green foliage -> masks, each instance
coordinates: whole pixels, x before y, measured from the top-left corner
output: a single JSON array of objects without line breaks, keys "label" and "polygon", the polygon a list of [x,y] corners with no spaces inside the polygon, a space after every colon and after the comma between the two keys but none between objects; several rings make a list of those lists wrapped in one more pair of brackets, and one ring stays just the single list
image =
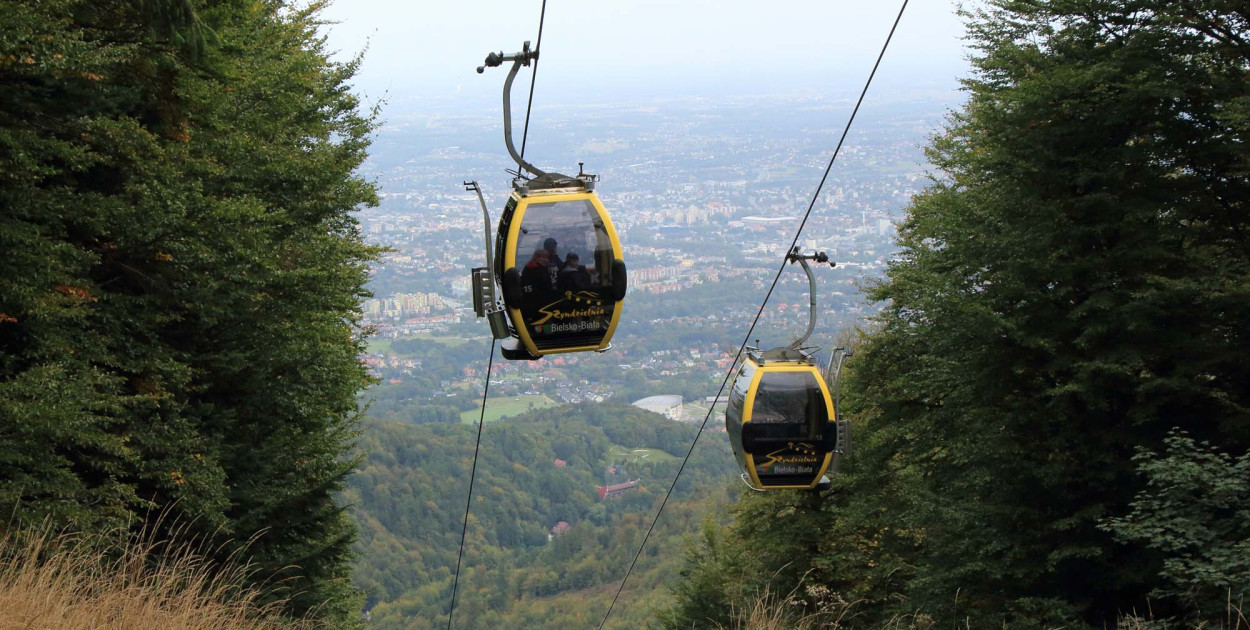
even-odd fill
[{"label": "green foliage", "polygon": [[485,356],[490,346],[481,340],[473,340],[456,346],[420,338],[396,339],[389,343],[388,353],[414,362],[414,369],[403,375],[402,383],[382,383],[367,390],[363,396],[369,416],[391,422],[425,423],[430,422],[460,422],[462,412],[480,407],[481,390],[449,389],[442,384],[463,378],[461,361],[449,361],[448,356]]},{"label": "green foliage", "polygon": [[732,605],[731,589],[740,581],[743,573],[736,569],[739,563],[735,557],[740,547],[723,543],[719,524],[705,520],[698,541],[688,541],[683,552],[684,567],[672,587],[674,602],[672,606],[658,612],[658,617],[665,629],[714,627],[718,624],[724,626],[730,624]]},{"label": "green foliage", "polygon": [[1198,619],[1218,619],[1225,611],[1229,601],[1236,603],[1250,601],[1250,452],[1234,458],[1207,443],[1199,444],[1182,432],[1175,432],[1165,440],[1166,451],[1158,453],[1142,449],[1134,458],[1146,483],[1131,503],[1132,510],[1127,516],[1109,519],[1105,526],[1125,543],[1142,545],[1161,553],[1164,559],[1161,573],[1164,583],[1155,588],[1155,597],[1180,597],[1196,611]]},{"label": "green foliage", "polygon": [[730,509],[731,523],[723,525],[713,521],[704,522],[699,542],[687,544],[681,579],[673,588],[674,604],[658,615],[666,630],[711,629],[747,625],[754,607],[751,603],[770,593],[787,593],[795,596],[790,600],[796,615],[815,610],[815,603],[802,592],[804,584],[819,579],[817,564],[821,541],[826,533],[821,529],[827,517],[823,512],[823,503],[827,498],[819,493],[803,491],[786,491],[763,494],[743,494]]},{"label": "green foliage", "polygon": [[0,274],[0,501],[20,523],[44,521],[85,529],[146,526],[169,534],[175,522],[191,535],[217,541],[222,558],[241,549],[270,598],[289,598],[288,611],[347,622],[358,613],[347,579],[352,526],[333,497],[354,465],[344,457],[353,437],[357,392],[368,380],[357,358],[363,347],[357,307],[374,250],[362,244],[351,209],[375,201],[374,187],[356,176],[372,124],[344,86],[356,66],[330,63],[316,30],[316,7],[297,11],[278,3],[54,0],[50,2],[0,2],[0,247],[6,251]]},{"label": "green foliage", "polygon": [[[975,76],[965,82],[970,99],[928,147],[929,160],[941,171],[930,188],[915,198],[900,229],[901,254],[869,295],[884,305],[879,331],[869,335],[849,367],[842,400],[856,430],[856,452],[817,520],[827,533],[816,556],[793,567],[847,600],[859,602],[855,624],[866,628],[922,610],[940,625],[1029,628],[1113,625],[1121,611],[1146,610],[1149,592],[1175,592],[1181,571],[1156,539],[1122,537],[1122,545],[1100,524],[1125,513],[1144,487],[1132,457],[1139,448],[1158,452],[1173,425],[1236,456],[1250,448],[1250,339],[1239,330],[1250,317],[1250,212],[1247,20],[1235,7],[1217,0],[1183,3],[1150,0],[994,1],[969,19]],[[1157,618],[1191,615],[1187,602],[1172,599],[1149,603]],[[741,541],[746,550],[777,543],[778,533],[764,530]],[[1162,527],[1167,513],[1140,512],[1145,527]],[[745,573],[769,570],[771,561],[746,557]],[[1228,527],[1237,517],[1204,517],[1207,526]],[[674,628],[695,622],[688,614]]]},{"label": "green foliage", "polygon": [[1220,120],[1225,104],[1245,95],[1244,58],[1193,32],[1197,22],[1172,4],[1134,2],[1083,2],[1055,5],[1002,1],[972,22],[971,31],[981,51],[968,105],[929,149],[930,158],[947,176],[915,200],[901,231],[902,256],[872,296],[887,303],[883,332],[870,339],[854,370],[848,401],[862,413],[869,436],[860,465],[889,471],[903,501],[878,495],[869,501],[922,539],[884,544],[882,554],[904,558],[906,605],[939,612],[960,591],[970,614],[986,623],[1039,621],[1024,603],[1040,598],[1066,603],[1095,624],[1113,618],[1117,611],[1141,606],[1158,570],[1158,555],[1114,544],[1098,526],[1100,519],[1124,510],[1137,485],[1130,459],[1134,446],[1156,447],[1179,418],[1190,431],[1244,449],[1249,445],[1246,390],[1237,384],[1247,374],[1246,339],[1226,335],[1228,322],[1245,318],[1247,251],[1226,236],[1246,228],[1246,180],[1232,177],[1245,157],[1245,129]]},{"label": "green foliage", "polygon": [[[598,626],[681,460],[661,453],[685,455],[696,429],[629,406],[582,404],[536,410],[485,426],[477,472],[455,620],[460,628],[541,627],[553,628]],[[355,581],[368,592],[372,625],[380,629],[445,627],[465,503],[476,426],[435,424],[414,425],[368,422],[361,440],[368,457],[346,493],[361,527]],[[643,628],[664,598],[663,582],[679,570],[682,537],[696,527],[706,506],[724,493],[708,489],[722,487],[736,468],[726,443],[709,432],[700,441],[607,627]],[[599,499],[595,485],[641,479],[638,489],[606,502]],[[563,520],[570,525],[568,532],[548,538],[549,530]],[[651,449],[646,457],[633,449]]]}]

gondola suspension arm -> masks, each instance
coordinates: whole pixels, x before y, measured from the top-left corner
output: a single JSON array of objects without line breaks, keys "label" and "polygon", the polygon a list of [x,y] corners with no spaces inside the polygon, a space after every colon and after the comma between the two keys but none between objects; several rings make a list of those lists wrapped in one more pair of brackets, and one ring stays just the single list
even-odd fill
[{"label": "gondola suspension arm", "polygon": [[494,265],[491,240],[492,224],[490,219],[489,210],[477,181],[463,182],[463,184],[468,191],[475,192],[477,196],[484,215],[485,239],[485,244],[487,269],[491,270],[492,280],[496,280],[493,276]]},{"label": "gondola suspension arm", "polygon": [[531,165],[516,151],[512,137],[510,103],[510,94],[513,82],[521,66],[529,66],[532,61],[537,61],[539,54],[537,50],[530,50],[530,41],[525,41],[521,52],[510,55],[505,55],[501,52],[488,54],[483,65],[476,68],[479,74],[484,73],[486,67],[498,67],[508,60],[513,62],[504,84],[502,97],[503,103],[504,129],[505,144],[510,155],[522,170],[531,172],[540,177],[547,173]]},{"label": "gondola suspension arm", "polygon": [[845,361],[854,355],[854,350],[840,346],[833,349],[825,369],[825,376],[826,382],[832,389],[836,423],[837,439],[837,445],[831,467],[833,473],[839,472],[841,460],[851,456],[852,442],[851,424],[849,420],[843,418],[840,403],[841,374]]},{"label": "gondola suspension arm", "polygon": [[807,328],[804,334],[789,345],[788,349],[799,350],[810,336],[814,330],[817,315],[816,308],[816,280],[807,261],[812,260],[818,263],[828,263],[831,267],[836,266],[835,262],[829,260],[825,252],[815,252],[811,254],[800,254],[797,245],[787,254],[786,258],[789,263],[799,262],[803,269],[809,281],[809,320]]}]

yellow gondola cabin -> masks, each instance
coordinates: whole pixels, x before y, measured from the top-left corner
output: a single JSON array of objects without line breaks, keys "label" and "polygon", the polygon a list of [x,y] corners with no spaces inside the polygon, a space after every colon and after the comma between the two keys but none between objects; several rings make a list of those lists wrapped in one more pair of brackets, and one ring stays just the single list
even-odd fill
[{"label": "yellow gondola cabin", "polygon": [[[478,316],[488,318],[495,338],[504,340],[500,353],[509,360],[535,360],[546,354],[607,350],[619,320],[627,285],[627,275],[620,242],[608,214],[593,188],[598,177],[580,172],[574,177],[540,171],[516,152],[511,135],[510,90],[519,68],[538,58],[525,41],[522,52],[509,55],[492,52],[478,72],[512,60],[513,65],[505,81],[503,94],[504,136],[507,150],[518,166],[511,194],[498,224],[492,256],[489,213],[477,182],[466,182],[466,188],[477,193],[486,222],[487,238],[486,249],[487,267],[473,269],[474,308]],[[530,180],[522,175],[527,171],[536,175]],[[503,300],[496,298],[495,287],[499,288]]]},{"label": "yellow gondola cabin", "polygon": [[536,179],[512,193],[499,223],[495,251],[496,270],[508,315],[521,347],[535,357],[553,353],[606,350],[617,325],[626,288],[626,267],[619,255],[621,246],[613,225],[597,196],[579,179],[548,175]]},{"label": "yellow gondola cabin", "polygon": [[816,489],[829,466],[837,446],[837,425],[832,399],[820,370],[799,351],[782,348],[763,353],[753,352],[748,355],[731,388],[726,418],[726,428],[736,458],[748,477],[752,487],[759,489]]},{"label": "yellow gondola cabin", "polygon": [[[755,348],[747,348],[746,358],[731,387],[725,419],[730,444],[743,473],[742,478],[753,490],[796,489],[817,489],[828,483],[825,473],[849,445],[849,426],[838,421],[835,401],[827,384],[828,366],[823,374],[812,358],[815,349],[803,345],[814,330],[816,318],[816,283],[807,260],[834,265],[823,252],[803,255],[796,248],[787,254],[787,261],[800,263],[809,281],[809,319],[806,332],[791,344],[762,352]],[[839,357],[838,373],[848,353],[839,347],[830,357]]]}]

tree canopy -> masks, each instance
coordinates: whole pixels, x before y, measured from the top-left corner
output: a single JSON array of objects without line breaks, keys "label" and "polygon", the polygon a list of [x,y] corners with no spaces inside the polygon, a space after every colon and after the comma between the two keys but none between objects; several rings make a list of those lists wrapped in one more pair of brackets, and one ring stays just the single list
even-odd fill
[{"label": "tree canopy", "polygon": [[[1174,428],[1236,459],[1250,448],[1250,341],[1243,328],[1250,315],[1250,183],[1247,179],[1250,93],[1247,15],[1239,5],[1218,0],[1178,3],[1145,0],[993,1],[968,19],[975,75],[963,82],[970,98],[926,149],[937,170],[932,186],[914,199],[900,228],[901,253],[869,295],[884,307],[879,330],[867,336],[849,367],[844,399],[858,433],[852,468],[817,512],[828,533],[812,555],[768,530],[757,534],[741,522],[726,532],[731,543],[789,549],[804,560],[789,569],[861,606],[863,625],[921,611],[941,622],[1019,628],[1114,624],[1119,613],[1151,610],[1160,618],[1223,619],[1225,596],[1250,580],[1245,566],[1210,557],[1200,570],[1190,565],[1194,540],[1171,546],[1146,533],[1152,521],[1187,509],[1176,492],[1163,505],[1148,500],[1160,484],[1179,483],[1159,461],[1189,462],[1212,472],[1241,470],[1220,455],[1159,460]],[[1230,489],[1220,497],[1196,496],[1189,507],[1224,523],[1208,524],[1228,546],[1243,513],[1213,508],[1228,500]],[[684,593],[676,628],[722,596],[706,589]],[[771,496],[739,508],[743,518],[758,518],[784,499]],[[745,572],[774,566],[748,554]]]},{"label": "tree canopy", "polygon": [[0,250],[0,501],[19,524],[46,520],[72,528],[180,531],[199,537],[225,557],[239,551],[271,598],[286,598],[289,612],[350,621],[358,616],[358,602],[346,580],[353,528],[334,498],[354,464],[348,452],[355,430],[356,394],[369,380],[357,358],[363,348],[358,306],[374,250],[363,243],[351,210],[377,201],[374,187],[354,173],[364,157],[373,121],[346,87],[356,65],[331,62],[316,28],[319,3],[300,9],[281,1],[59,0],[36,2],[0,1]]},{"label": "tree canopy", "polygon": [[[484,427],[458,589],[455,626],[468,629],[597,627],[698,429],[628,405],[579,403],[529,411]],[[346,491],[361,530],[355,581],[367,592],[371,626],[380,630],[445,628],[462,527],[476,428],[470,425],[434,423],[408,424],[368,421],[361,442],[368,455]],[[706,433],[698,444],[606,628],[642,628],[666,595],[663,584],[680,570],[681,540],[724,502],[736,466],[725,440]],[[600,499],[595,486],[638,480],[638,484],[618,498]]]}]

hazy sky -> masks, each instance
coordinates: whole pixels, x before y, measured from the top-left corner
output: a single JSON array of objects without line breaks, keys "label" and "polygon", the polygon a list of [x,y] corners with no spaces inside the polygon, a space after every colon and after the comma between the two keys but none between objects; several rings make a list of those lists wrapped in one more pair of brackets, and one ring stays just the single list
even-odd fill
[{"label": "hazy sky", "polygon": [[[636,95],[644,98],[799,92],[851,99],[859,90],[899,8],[900,2],[863,0],[548,0],[535,98],[536,104],[610,102]],[[370,102],[385,94],[391,111],[424,105],[496,106],[507,66],[475,74],[488,51],[517,52],[524,40],[537,41],[541,0],[337,0],[322,16],[336,23],[326,28],[331,49],[348,56],[369,46],[356,85]],[[952,0],[911,0],[877,77],[879,89],[896,91],[911,86],[953,90],[957,77],[966,73],[963,27]],[[523,69],[513,98],[523,101],[530,77]]]}]

